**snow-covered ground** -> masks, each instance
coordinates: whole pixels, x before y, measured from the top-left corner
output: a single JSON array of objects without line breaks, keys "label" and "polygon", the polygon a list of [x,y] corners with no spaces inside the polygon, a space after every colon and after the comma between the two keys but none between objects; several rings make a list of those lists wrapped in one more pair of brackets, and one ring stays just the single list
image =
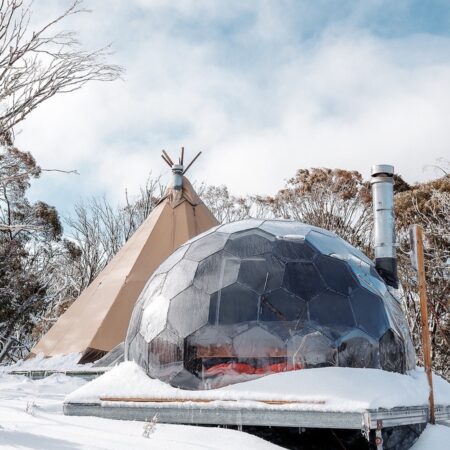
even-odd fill
[{"label": "snow-covered ground", "polygon": [[254,449],[269,450],[280,448],[263,440],[245,433],[224,429],[175,425],[156,424],[154,431],[147,437],[143,436],[146,423],[119,421],[88,417],[65,417],[62,412],[63,399],[68,393],[83,385],[86,381],[57,374],[41,380],[31,381],[25,377],[0,374],[0,449],[40,449],[45,450],[120,449],[185,450],[228,450],[232,448],[250,450]]},{"label": "snow-covered ground", "polygon": [[[154,450],[227,449],[236,448],[269,450],[279,448],[258,438],[241,432],[216,428],[192,427],[188,426],[157,424],[149,437],[142,436],[147,425],[142,422],[130,422],[88,417],[70,417],[62,415],[62,406],[65,396],[76,390],[84,395],[88,392],[92,396],[92,386],[99,385],[99,381],[90,384],[89,391],[85,380],[58,374],[39,380],[34,381],[22,376],[15,376],[0,372],[0,448],[21,449],[72,450],[85,449],[117,449],[148,448]],[[273,389],[280,389],[280,381],[283,376],[283,393],[287,389],[288,395],[299,395],[299,390],[294,390],[294,384],[287,381],[293,377],[287,373],[263,378],[247,383],[221,389],[220,395],[246,398],[250,395],[280,395]],[[450,428],[442,426],[428,427],[411,450],[444,450],[450,447]],[[409,396],[422,394],[413,394],[413,387],[421,386],[422,376],[419,371],[409,387],[407,382],[403,385]],[[309,379],[310,388],[314,386],[312,379],[318,379],[317,372],[309,370],[304,372]],[[110,385],[112,371],[104,375],[102,386]],[[325,390],[322,384],[322,394],[329,397],[332,389],[329,385]],[[446,394],[446,387],[440,386],[441,381],[437,381],[438,392]],[[358,382],[354,377],[352,382],[346,383],[358,389]],[[361,391],[355,390],[354,399],[360,398]],[[139,372],[134,367],[135,377],[139,377]]]},{"label": "snow-covered ground", "polygon": [[4,366],[0,367],[0,372],[11,371],[41,370],[57,370],[62,372],[64,371],[80,369],[85,370],[91,368],[93,364],[91,363],[81,365],[77,364],[81,357],[81,353],[73,353],[66,355],[57,356],[49,358],[45,357],[43,353],[39,353],[35,357],[25,360],[21,360],[14,364],[9,366]]}]

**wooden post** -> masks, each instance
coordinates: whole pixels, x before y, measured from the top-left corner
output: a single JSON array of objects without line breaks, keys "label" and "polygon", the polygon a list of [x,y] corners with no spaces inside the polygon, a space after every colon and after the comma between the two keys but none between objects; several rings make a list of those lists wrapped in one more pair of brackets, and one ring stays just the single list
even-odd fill
[{"label": "wooden post", "polygon": [[421,315],[422,335],[422,343],[425,369],[430,389],[429,400],[429,420],[433,425],[435,422],[435,418],[434,397],[432,376],[431,349],[431,345],[429,329],[428,316],[426,285],[424,261],[423,238],[423,231],[421,225],[415,225],[414,229],[416,248],[416,255],[419,290]]}]

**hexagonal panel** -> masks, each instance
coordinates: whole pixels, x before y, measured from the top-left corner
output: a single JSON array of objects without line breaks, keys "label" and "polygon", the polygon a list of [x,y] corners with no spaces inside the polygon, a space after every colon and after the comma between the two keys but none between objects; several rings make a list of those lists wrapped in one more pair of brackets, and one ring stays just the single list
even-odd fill
[{"label": "hexagonal panel", "polygon": [[352,291],[358,287],[358,284],[346,262],[326,255],[319,255],[314,262],[327,286],[329,288],[343,295],[349,295]]},{"label": "hexagonal panel", "polygon": [[409,327],[403,310],[399,301],[392,296],[390,292],[387,292],[383,297],[383,301],[387,315],[391,324],[391,328],[397,332],[405,344],[406,369],[411,370],[415,368],[415,363],[416,357],[413,343],[409,333]]},{"label": "hexagonal panel", "polygon": [[197,288],[201,289],[210,294],[237,281],[241,260],[227,252],[223,251],[220,251],[206,258],[199,263],[194,280],[194,284]]},{"label": "hexagonal panel", "polygon": [[157,274],[152,276],[145,286],[139,297],[138,301],[141,302],[142,307],[145,308],[153,296],[161,294],[165,281],[167,274],[162,272],[161,274]]},{"label": "hexagonal panel", "polygon": [[349,244],[335,234],[326,234],[321,231],[312,230],[306,235],[306,240],[309,242],[322,253],[326,255],[331,255],[333,254],[337,255],[342,259],[347,259],[348,255],[352,255],[356,258],[361,260],[370,265],[373,265],[373,262],[359,250]]},{"label": "hexagonal panel", "polygon": [[310,226],[296,221],[290,220],[265,220],[259,227],[259,228],[276,236],[296,235],[305,237],[310,230]]},{"label": "hexagonal panel", "polygon": [[357,325],[375,339],[378,340],[389,327],[389,322],[385,310],[384,305],[380,297],[375,295],[363,288],[358,288],[352,292],[350,299],[355,316]]},{"label": "hexagonal panel", "polygon": [[232,349],[232,338],[236,335],[248,329],[247,326],[239,328],[235,326],[212,326],[206,325],[201,328],[188,337],[186,339],[187,347],[194,347],[199,351],[200,357],[212,357],[215,355],[222,355],[226,352],[231,355]]},{"label": "hexagonal panel", "polygon": [[297,261],[302,260],[311,261],[317,253],[308,243],[304,242],[286,239],[277,239],[274,244],[274,248],[273,252],[274,256],[284,261]]},{"label": "hexagonal panel", "polygon": [[172,376],[170,380],[170,384],[175,387],[180,387],[178,388],[194,390],[202,389],[203,387],[201,380],[192,372],[187,368],[185,368],[180,371]]},{"label": "hexagonal panel", "polygon": [[250,232],[238,233],[231,235],[225,246],[225,250],[237,257],[244,258],[252,256],[261,255],[261,254],[271,252],[272,248],[272,244],[267,234],[257,230]]},{"label": "hexagonal panel", "polygon": [[260,310],[259,321],[263,322],[282,321],[294,321],[302,324],[307,318],[307,307],[305,301],[283,289],[277,289],[262,296],[260,302]]},{"label": "hexagonal panel", "polygon": [[183,245],[177,249],[165,260],[160,265],[155,271],[154,274],[155,275],[168,272],[171,269],[175,266],[175,264],[182,260],[182,259],[189,248],[189,245]]},{"label": "hexagonal panel", "polygon": [[184,352],[183,339],[178,336],[172,329],[167,328],[153,339],[148,346],[149,373],[151,376],[163,379],[168,379],[174,371],[179,371],[183,369]]},{"label": "hexagonal panel", "polygon": [[316,295],[321,291],[325,289],[325,285],[321,278],[317,269],[312,263],[306,262],[287,262],[283,282],[283,286],[289,291],[300,297],[307,301]]},{"label": "hexagonal panel", "polygon": [[329,290],[323,290],[309,302],[309,315],[311,320],[316,322],[321,325],[331,325],[346,326],[350,327],[355,325],[355,321],[348,297]]},{"label": "hexagonal panel", "polygon": [[151,300],[143,311],[142,318],[140,324],[140,329],[139,333],[142,335],[146,342],[150,342],[153,338],[163,331],[166,326],[168,312],[170,301],[164,295],[158,295],[151,298]]},{"label": "hexagonal panel", "polygon": [[248,287],[258,293],[262,293],[280,287],[282,282],[284,271],[284,265],[281,261],[269,254],[265,254],[244,259],[241,262],[238,278],[238,282]]},{"label": "hexagonal panel", "polygon": [[263,220],[250,218],[251,219],[246,219],[221,225],[218,230],[223,233],[229,233],[229,234],[241,231],[259,227],[263,222]]},{"label": "hexagonal panel", "polygon": [[326,367],[336,365],[336,349],[333,344],[332,341],[323,335],[318,331],[311,331],[310,333],[304,334],[301,333],[292,337],[287,344],[289,358],[294,366],[303,368]]},{"label": "hexagonal panel", "polygon": [[386,285],[379,278],[373,276],[373,267],[365,262],[350,255],[347,261],[353,272],[361,285],[372,292],[376,295],[383,295],[387,290]]},{"label": "hexagonal panel", "polygon": [[172,268],[167,274],[167,275],[162,292],[163,295],[170,300],[191,285],[193,284],[193,280],[199,263],[185,259],[183,259]]},{"label": "hexagonal panel", "polygon": [[209,323],[222,325],[227,324],[234,324],[244,322],[256,321],[258,313],[258,295],[241,284],[235,283],[211,295],[209,317]]},{"label": "hexagonal panel", "polygon": [[218,225],[216,226],[211,228],[195,236],[184,244],[182,245],[189,245],[192,243],[204,238],[204,237],[214,233],[223,225]]},{"label": "hexagonal panel", "polygon": [[130,341],[127,347],[127,360],[135,362],[147,371],[148,371],[148,343],[144,339],[140,333],[137,333],[135,337]]},{"label": "hexagonal panel", "polygon": [[236,336],[233,340],[234,353],[240,358],[261,358],[286,356],[286,352],[284,348],[284,343],[279,337],[272,334],[268,331],[258,326],[253,326],[246,331]]},{"label": "hexagonal panel", "polygon": [[[190,286],[172,299],[169,306],[168,321],[181,337],[185,337],[191,334],[200,328],[208,322],[209,308],[209,295],[203,291],[194,286]],[[193,310],[196,314],[191,314]]]},{"label": "hexagonal panel", "polygon": [[227,240],[228,240],[229,236],[228,234],[222,233],[217,232],[217,233],[210,234],[201,239],[194,242],[186,253],[185,258],[195,261],[199,262],[211,255],[223,249]]},{"label": "hexagonal panel", "polygon": [[405,373],[406,371],[405,351],[403,342],[399,336],[391,329],[388,329],[380,339],[379,343],[380,363],[383,370],[401,373]]},{"label": "hexagonal panel", "polygon": [[338,341],[338,365],[341,367],[366,368],[379,368],[379,363],[378,346],[376,345],[376,341],[372,340],[368,335],[360,331],[352,331]]},{"label": "hexagonal panel", "polygon": [[139,331],[141,327],[143,312],[143,299],[141,298],[135,305],[131,316],[130,321],[128,328],[126,337],[127,341],[131,341],[136,335]]}]

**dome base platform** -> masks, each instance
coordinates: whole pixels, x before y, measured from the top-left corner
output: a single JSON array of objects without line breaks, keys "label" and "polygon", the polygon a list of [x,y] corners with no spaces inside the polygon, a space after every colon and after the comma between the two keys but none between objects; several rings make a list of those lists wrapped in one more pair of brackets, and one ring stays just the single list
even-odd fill
[{"label": "dome base platform", "polygon": [[[233,426],[239,428],[243,426],[309,428],[360,430],[367,439],[380,433],[384,428],[426,423],[428,419],[428,408],[424,406],[397,407],[390,409],[377,409],[361,411],[318,411],[315,403],[311,401],[311,409],[303,401],[300,408],[296,410],[296,403],[282,400],[266,402],[223,400],[213,401],[180,399],[144,398],[113,398],[106,397],[95,403],[84,403],[68,402],[64,404],[64,414],[78,416],[96,416],[110,419],[148,421],[156,416],[158,421],[162,423],[198,425]],[[436,422],[450,425],[450,405],[438,405],[436,409]],[[384,449],[382,444],[377,447],[378,450]]]}]

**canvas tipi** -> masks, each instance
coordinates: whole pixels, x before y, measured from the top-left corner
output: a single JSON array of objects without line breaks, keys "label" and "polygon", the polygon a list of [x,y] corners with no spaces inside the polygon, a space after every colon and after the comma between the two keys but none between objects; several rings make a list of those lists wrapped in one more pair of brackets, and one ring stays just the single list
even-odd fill
[{"label": "canvas tipi", "polygon": [[165,259],[178,247],[195,236],[218,224],[217,220],[200,199],[184,175],[198,156],[184,170],[184,148],[178,164],[174,164],[165,151],[162,158],[172,167],[173,178],[163,197],[148,217],[97,277],[82,293],[37,344],[31,351],[32,356],[42,352],[46,357],[76,353],[82,353],[80,363],[95,361],[124,340],[134,304],[147,281],[158,266]]}]

